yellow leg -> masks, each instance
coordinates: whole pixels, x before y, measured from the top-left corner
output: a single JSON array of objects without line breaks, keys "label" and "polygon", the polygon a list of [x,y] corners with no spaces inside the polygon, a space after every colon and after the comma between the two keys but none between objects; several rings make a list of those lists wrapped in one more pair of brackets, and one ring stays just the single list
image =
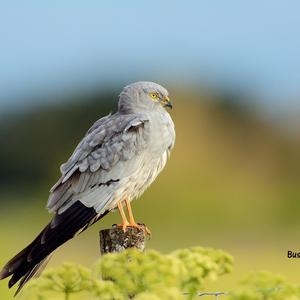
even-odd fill
[{"label": "yellow leg", "polygon": [[128,213],[129,218],[129,222],[131,226],[135,226],[138,225],[135,221],[133,215],[130,203],[130,202],[126,197],[125,201]]},{"label": "yellow leg", "polygon": [[129,225],[127,226],[134,227],[135,227],[143,229],[147,234],[151,235],[151,231],[144,225],[140,225],[136,223],[134,217],[133,218],[133,213],[131,207],[130,201],[126,198],[125,201],[128,213],[129,219]]},{"label": "yellow leg", "polygon": [[117,204],[117,206],[119,210],[120,215],[122,219],[122,223],[117,225],[119,227],[121,227],[124,232],[125,232],[127,228],[129,225],[129,223],[125,214],[124,209],[123,211],[122,201],[119,201]]}]

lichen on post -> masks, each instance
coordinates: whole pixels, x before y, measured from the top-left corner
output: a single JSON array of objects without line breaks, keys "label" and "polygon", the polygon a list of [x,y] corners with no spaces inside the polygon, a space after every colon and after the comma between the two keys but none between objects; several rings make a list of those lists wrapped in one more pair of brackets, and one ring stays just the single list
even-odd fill
[{"label": "lichen on post", "polygon": [[111,227],[113,228],[101,230],[99,233],[100,235],[100,249],[101,255],[108,253],[119,252],[129,248],[135,248],[141,251],[145,251],[146,239],[146,234],[144,229],[135,227],[127,227],[125,232],[120,228],[116,226]]}]

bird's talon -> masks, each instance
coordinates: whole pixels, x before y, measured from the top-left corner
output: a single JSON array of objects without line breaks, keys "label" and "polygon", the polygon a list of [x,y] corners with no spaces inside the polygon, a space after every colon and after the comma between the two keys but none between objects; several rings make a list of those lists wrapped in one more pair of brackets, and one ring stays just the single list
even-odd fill
[{"label": "bird's talon", "polygon": [[151,236],[152,234],[149,228],[143,223],[138,223],[138,224],[140,227],[141,228],[144,230],[147,235]]},{"label": "bird's talon", "polygon": [[122,229],[123,232],[126,233],[128,227],[130,227],[130,224],[128,223],[122,223],[124,224],[119,224],[115,225],[118,226],[116,227]]},{"label": "bird's talon", "polygon": [[144,223],[131,223],[130,222],[129,227],[134,227],[140,229],[142,229],[144,232],[145,233],[149,236],[151,236],[151,232]]},{"label": "bird's talon", "polygon": [[144,227],[145,233],[149,236],[149,240],[151,238],[152,234],[149,228],[145,226]]}]

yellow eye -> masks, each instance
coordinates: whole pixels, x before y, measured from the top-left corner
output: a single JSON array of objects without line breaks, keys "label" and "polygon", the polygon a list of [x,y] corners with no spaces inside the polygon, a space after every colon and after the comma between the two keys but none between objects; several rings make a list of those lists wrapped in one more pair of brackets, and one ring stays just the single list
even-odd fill
[{"label": "yellow eye", "polygon": [[149,93],[149,96],[153,99],[157,99],[158,98],[158,94],[154,92],[150,92],[152,93]]}]

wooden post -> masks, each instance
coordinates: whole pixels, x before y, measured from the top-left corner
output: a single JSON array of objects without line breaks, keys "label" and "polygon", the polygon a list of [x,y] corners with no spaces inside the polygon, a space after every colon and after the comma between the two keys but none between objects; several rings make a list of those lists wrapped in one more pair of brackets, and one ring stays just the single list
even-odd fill
[{"label": "wooden post", "polygon": [[112,228],[108,229],[101,230],[99,233],[100,237],[100,249],[101,255],[114,252],[119,252],[129,248],[136,248],[141,251],[144,251],[146,242],[146,234],[144,229],[133,227],[128,227],[125,233],[121,228],[114,226]]}]

